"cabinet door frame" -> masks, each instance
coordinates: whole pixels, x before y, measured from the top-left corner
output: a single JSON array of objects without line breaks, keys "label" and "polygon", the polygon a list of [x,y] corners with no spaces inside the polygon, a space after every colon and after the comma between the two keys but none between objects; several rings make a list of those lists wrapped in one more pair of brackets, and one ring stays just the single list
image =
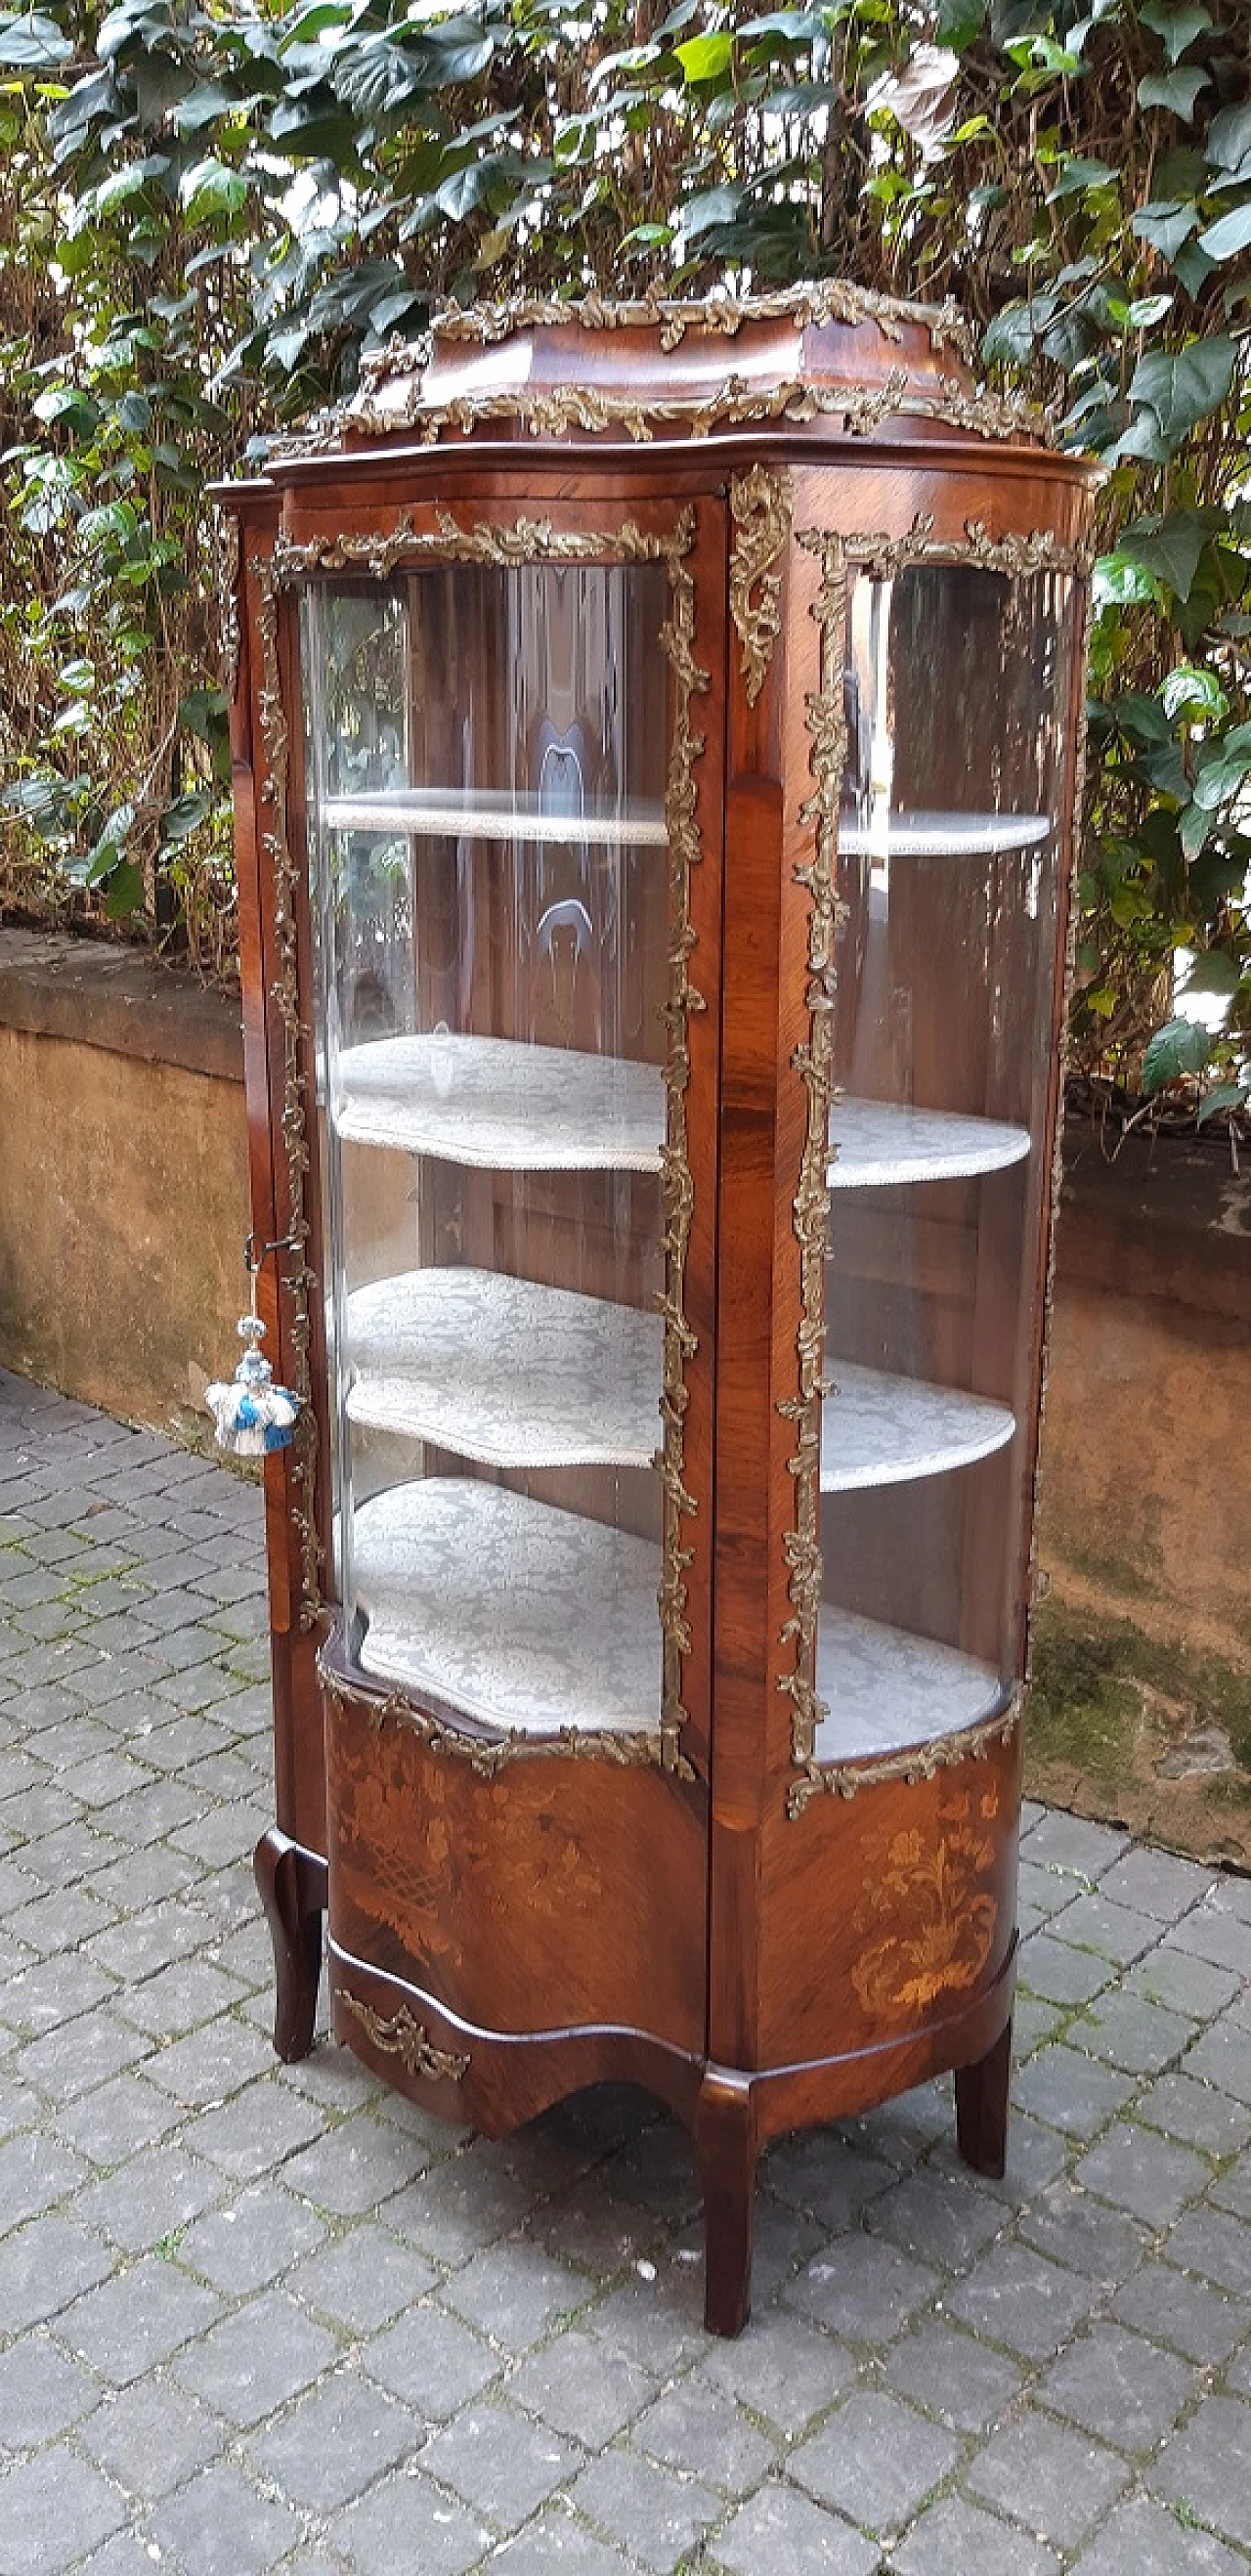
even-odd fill
[{"label": "cabinet door frame", "polygon": [[669,911],[665,1144],[661,1147],[665,1265],[663,1390],[657,1464],[662,1494],[662,1696],[658,1732],[643,1739],[662,1770],[707,1778],[710,1726],[712,1481],[724,711],[726,510],[721,494],[698,492],[680,501],[616,489],[597,498],[591,476],[570,499],[568,475],[492,476],[470,496],[463,468],[443,459],[415,462],[413,479],[431,492],[401,508],[363,505],[347,477],[315,503],[290,493],[270,552],[256,561],[255,670],[257,729],[263,754],[260,834],[272,896],[272,961],[267,961],[270,1030],[279,1032],[270,1121],[277,1221],[285,1240],[277,1354],[286,1378],[304,1401],[301,1430],[286,1482],[287,1552],[294,1622],[303,1633],[325,1631],[335,1611],[328,1591],[330,1482],[320,1205],[308,1104],[314,1099],[313,990],[300,704],[298,614],[300,584],[344,572],[378,579],[423,565],[664,564],[668,574],[668,612],[660,640],[673,676],[666,781]]}]

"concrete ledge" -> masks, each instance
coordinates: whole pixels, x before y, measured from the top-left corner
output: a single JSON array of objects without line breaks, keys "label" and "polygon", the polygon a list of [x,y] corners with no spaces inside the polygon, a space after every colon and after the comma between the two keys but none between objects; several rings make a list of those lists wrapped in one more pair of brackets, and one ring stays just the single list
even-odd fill
[{"label": "concrete ledge", "polygon": [[191,972],[164,964],[142,950],[66,936],[0,929],[0,1026],[34,1035],[55,1037],[155,1064],[173,1065],[217,1079],[242,1081],[241,1009],[238,997],[201,983]]}]

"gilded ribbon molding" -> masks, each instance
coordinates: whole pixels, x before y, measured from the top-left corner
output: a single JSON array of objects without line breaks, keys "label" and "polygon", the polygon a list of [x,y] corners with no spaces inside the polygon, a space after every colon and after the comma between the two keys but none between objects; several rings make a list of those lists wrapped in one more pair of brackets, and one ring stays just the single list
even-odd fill
[{"label": "gilded ribbon molding", "polygon": [[734,372],[701,401],[676,401],[578,385],[470,391],[437,403],[425,400],[420,372],[405,382],[402,372],[389,380],[402,390],[398,399],[381,399],[388,378],[382,376],[343,406],[316,416],[307,428],[275,443],[275,456],[291,458],[322,455],[339,447],[344,429],[380,435],[403,429],[415,430],[422,444],[435,445],[446,430],[467,435],[481,422],[518,422],[530,436],[560,438],[572,430],[593,436],[619,429],[634,443],[649,443],[658,432],[702,440],[717,432],[782,423],[804,425],[823,417],[840,422],[845,435],[866,437],[894,417],[927,419],[1001,441],[1038,440],[1046,435],[1045,419],[1019,398],[981,388],[971,392],[956,379],[941,378],[935,395],[910,391],[907,371],[896,367],[873,389],[856,383],[816,382],[797,375],[763,387]]},{"label": "gilded ribbon molding", "polygon": [[969,1759],[984,1760],[995,1744],[1008,1745],[1020,1718],[1023,1693],[1017,1689],[1008,1710],[970,1727],[901,1751],[888,1757],[841,1764],[809,1765],[801,1778],[791,1783],[787,1795],[787,1814],[792,1820],[802,1815],[812,1800],[831,1793],[848,1800],[866,1788],[899,1781],[912,1785],[936,1778],[941,1771]]},{"label": "gilded ribbon molding", "polygon": [[425,2026],[416,2020],[407,2005],[402,2005],[394,2016],[385,2017],[344,1987],[335,1987],[336,2000],[357,2019],[372,2047],[380,2054],[396,2056],[411,2076],[461,2082],[470,2066],[470,2055],[441,2049],[432,2042]]},{"label": "gilded ribbon molding", "polygon": [[782,575],[769,569],[788,544],[791,525],[791,489],[789,477],[757,465],[748,472],[731,477],[729,499],[735,535],[730,561],[729,600],[731,615],[740,640],[747,703],[754,706],[761,693],[781,623],[780,599]]},{"label": "gilded ribbon molding", "polygon": [[[1071,547],[1046,530],[992,537],[982,521],[970,519],[960,540],[935,536],[933,517],[921,513],[904,535],[842,535],[817,529],[800,531],[796,542],[820,559],[823,580],[812,611],[820,632],[819,686],[805,709],[814,789],[798,818],[814,825],[814,858],[794,873],[811,898],[808,943],[809,1037],[792,1058],[807,1092],[807,1124],[792,1218],[800,1255],[800,1321],[797,1338],[799,1395],[778,1405],[781,1415],[797,1424],[796,1446],[788,1465],[796,1484],[795,1521],[783,1538],[790,1608],[778,1639],[788,1662],[777,1687],[792,1700],[792,1760],[804,1776],[788,1789],[787,1816],[800,1817],[813,1798],[831,1792],[847,1797],[889,1780],[916,1781],[1007,1740],[1019,1718],[1023,1693],[1015,1691],[1007,1713],[888,1758],[852,1763],[819,1763],[815,1735],[826,1710],[816,1691],[817,1630],[823,1570],[820,1542],[820,1406],[830,1384],[823,1374],[829,1166],[828,1116],[833,1095],[834,940],[838,924],[836,876],[839,799],[846,749],[843,697],[848,567],[885,580],[913,563],[967,564],[1022,579],[1048,571],[1086,578],[1093,558],[1088,546]],[[1043,1349],[1044,1386],[1052,1288],[1061,1129],[1057,1118],[1050,1218]],[[1078,863],[1084,731],[1078,747],[1073,871]],[[1064,995],[1071,991],[1076,913],[1071,892]],[[1031,1530],[1031,1580],[1037,1523]]]},{"label": "gilded ribbon molding", "polygon": [[[691,720],[692,697],[709,688],[709,674],[694,660],[695,582],[687,560],[695,541],[695,511],[687,506],[668,531],[646,531],[630,518],[603,532],[556,528],[549,519],[461,525],[446,509],[435,511],[433,528],[418,530],[404,514],[389,533],[292,542],[279,533],[262,584],[260,710],[274,828],[267,838],[278,896],[280,976],[275,992],[285,1032],[284,1129],[287,1145],[294,1261],[291,1284],[296,1303],[297,1390],[307,1397],[309,1276],[303,1250],[308,1238],[305,1195],[309,1161],[293,903],[295,875],[287,828],[288,723],[282,702],[278,648],[278,598],[283,589],[302,579],[349,568],[385,579],[401,564],[452,562],[512,567],[523,564],[664,562],[668,572],[669,609],[660,640],[674,675],[675,703],[666,786],[669,916],[665,1141],[661,1149],[666,1285],[660,1304],[664,1324],[661,1446],[655,1461],[662,1486],[662,1573],[658,1604],[662,1631],[663,1677],[658,1759],[665,1770],[690,1772],[679,1745],[688,1714],[682,1699],[682,1657],[691,1650],[686,1573],[692,1554],[681,1525],[697,1508],[684,1483],[685,1368],[698,1345],[685,1313],[685,1274],[693,1206],[686,1103],[690,1077],[689,1020],[707,1005],[691,979],[691,869],[700,860],[695,763],[705,747]],[[296,1468],[301,1481],[302,1627],[312,1627],[321,1609],[320,1558],[312,1493],[314,1461],[311,1415],[306,1404],[307,1439]],[[533,1740],[536,1749],[570,1745],[554,1738]]]},{"label": "gilded ribbon molding", "polygon": [[[730,295],[698,300],[666,299],[652,293],[636,301],[617,301],[591,294],[579,300],[521,299],[464,308],[453,305],[437,311],[429,327],[434,340],[493,345],[525,329],[578,323],[583,329],[656,328],[664,351],[678,347],[687,335],[734,338],[746,323],[779,319],[793,321],[797,329],[875,319],[888,338],[898,338],[902,324],[919,323],[929,331],[932,347],[953,346],[971,359],[974,343],[967,318],[951,299],[939,307],[901,301],[831,278],[744,299]],[[361,373],[386,373],[388,351],[365,359]]]},{"label": "gilded ribbon molding", "polygon": [[[318,1659],[318,1675],[326,1695],[337,1711],[356,1708],[376,1733],[395,1725],[417,1736],[432,1752],[464,1762],[476,1778],[493,1779],[517,1758],[589,1757],[621,1767],[662,1768],[662,1742],[655,1730],[593,1733],[566,1727],[541,1736],[511,1731],[501,1735],[475,1735],[433,1717],[397,1692],[384,1696],[355,1685],[323,1658]],[[678,1777],[692,1780],[697,1776],[687,1757],[679,1752],[670,1767]]]}]

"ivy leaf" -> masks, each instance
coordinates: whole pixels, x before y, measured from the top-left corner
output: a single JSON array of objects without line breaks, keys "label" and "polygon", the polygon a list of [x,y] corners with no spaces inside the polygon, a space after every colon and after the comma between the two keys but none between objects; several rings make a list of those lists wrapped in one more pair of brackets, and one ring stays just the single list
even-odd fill
[{"label": "ivy leaf", "polygon": [[1210,74],[1194,67],[1181,67],[1162,75],[1147,75],[1139,81],[1136,94],[1139,105],[1144,108],[1155,107],[1178,116],[1184,123],[1192,120],[1196,100],[1201,90],[1210,85]]},{"label": "ivy leaf", "polygon": [[74,47],[51,18],[32,11],[0,17],[0,67],[20,72],[33,72],[46,75],[73,58]]},{"label": "ivy leaf", "polygon": [[693,38],[676,46],[673,50],[682,67],[684,79],[688,86],[717,78],[729,68],[733,54],[733,38],[728,32]]},{"label": "ivy leaf", "polygon": [[110,875],[104,905],[107,918],[116,921],[125,920],[143,904],[145,890],[143,872],[130,860],[123,860]]},{"label": "ivy leaf", "polygon": [[1235,172],[1251,155],[1251,101],[1222,108],[1213,118],[1206,139],[1205,156],[1210,167]]},{"label": "ivy leaf", "polygon": [[1199,235],[1198,247],[1213,261],[1219,263],[1233,256],[1251,244],[1251,199],[1216,220]]},{"label": "ivy leaf", "polygon": [[1211,1057],[1212,1042],[1207,1028],[1183,1018],[1176,1018],[1167,1023],[1153,1035],[1144,1053],[1142,1073],[1142,1093],[1148,1097],[1184,1075],[1195,1075],[1203,1071]]},{"label": "ivy leaf", "polygon": [[1158,200],[1138,209],[1131,218],[1131,230],[1135,237],[1144,241],[1171,262],[1180,248],[1197,229],[1200,219],[1196,206],[1177,200]]},{"label": "ivy leaf", "polygon": [[1224,949],[1212,949],[1195,955],[1186,978],[1186,992],[1201,992],[1224,998],[1235,992],[1240,980],[1240,971],[1238,961]]},{"label": "ivy leaf", "polygon": [[190,228],[219,216],[232,217],[241,211],[247,199],[247,181],[242,175],[211,156],[196,164],[185,173],[180,183],[179,194],[186,222]]},{"label": "ivy leaf", "polygon": [[1201,1127],[1215,1114],[1221,1111],[1237,1109],[1244,1105],[1250,1095],[1247,1086],[1237,1083],[1226,1083],[1215,1088],[1205,1096],[1197,1111],[1196,1124]]},{"label": "ivy leaf", "polygon": [[1118,552],[1167,585],[1183,604],[1189,597],[1201,556],[1214,525],[1220,525],[1220,514],[1200,510],[1170,512],[1163,520],[1139,522],[1122,532]]},{"label": "ivy leaf", "polygon": [[1219,722],[1228,710],[1228,700],[1214,673],[1191,665],[1178,665],[1164,679],[1160,694],[1165,714],[1172,721],[1181,710],[1193,711],[1195,718]]},{"label": "ivy leaf", "polygon": [[1209,339],[1195,342],[1181,352],[1151,351],[1140,360],[1129,388],[1130,401],[1150,410],[1158,423],[1161,437],[1174,450],[1199,420],[1209,415],[1225,401],[1231,386],[1236,354],[1234,344],[1227,335],[1216,335]]},{"label": "ivy leaf", "polygon": [[1140,13],[1143,22],[1160,36],[1170,65],[1175,65],[1181,56],[1197,38],[1212,27],[1209,11],[1197,0],[1145,0]]}]

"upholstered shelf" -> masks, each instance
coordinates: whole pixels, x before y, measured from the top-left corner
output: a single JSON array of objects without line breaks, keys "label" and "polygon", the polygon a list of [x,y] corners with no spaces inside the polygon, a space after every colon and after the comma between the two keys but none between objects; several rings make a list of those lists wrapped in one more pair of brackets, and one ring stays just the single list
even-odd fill
[{"label": "upholstered shelf", "polygon": [[566,1728],[617,1733],[658,1729],[661,1703],[661,1632],[657,1613],[660,1550],[649,1541],[474,1479],[432,1479],[398,1487],[359,1506],[353,1523],[356,1604],[367,1622],[359,1654],[362,1670],[505,1731],[544,1735]]},{"label": "upholstered shelf", "polygon": [[[337,1130],[341,1139],[420,1152],[474,1168],[659,1171],[664,1124],[664,1080],[659,1066],[514,1041],[439,1031],[352,1047],[338,1058]],[[1013,1164],[1030,1153],[1029,1130],[977,1117],[841,1096],[831,1107],[829,1184],[834,1189],[867,1188],[982,1174]]]},{"label": "upholstered shelf", "polygon": [[892,813],[879,824],[839,820],[839,848],[845,855],[875,858],[981,855],[994,855],[1036,845],[1046,839],[1055,828],[1047,815],[1013,815],[911,811]]},{"label": "upholstered shelf", "polygon": [[849,1097],[836,1097],[830,1109],[829,1133],[833,1159],[826,1175],[831,1190],[876,1188],[980,1175],[1010,1166],[1030,1154],[1029,1130],[974,1116]]},{"label": "upholstered shelf", "polygon": [[846,1363],[827,1355],[827,1373],[835,1389],[823,1405],[820,1483],[825,1492],[851,1491],[947,1473],[993,1454],[1011,1440],[1016,1427],[1014,1414],[1005,1406],[960,1390]]},{"label": "upholstered shelf", "polygon": [[338,1060],[337,1132],[342,1139],[423,1153],[469,1167],[493,1169],[659,1171],[664,1122],[664,1082],[660,1067],[635,1061],[498,1039],[437,1032],[385,1040],[345,1050]]},{"label": "upholstered shelf", "polygon": [[[663,1326],[659,1314],[469,1267],[415,1270],[355,1291],[346,1303],[344,1361],[347,1417],[360,1426],[400,1434],[496,1467],[650,1466],[658,1449]],[[850,1491],[949,1472],[1006,1446],[1016,1426],[1010,1409],[966,1392],[834,1360],[828,1364],[835,1390],[824,1407],[821,1485],[824,1491]]]},{"label": "upholstered shelf", "polygon": [[432,837],[461,837],[531,843],[613,846],[666,846],[668,828],[660,805],[592,805],[575,814],[546,811],[532,792],[437,789],[402,789],[329,797],[320,809],[320,818],[328,829]]},{"label": "upholstered shelf", "polygon": [[359,1424],[406,1434],[483,1463],[503,1467],[650,1466],[659,1447],[664,1325],[659,1314],[505,1275],[464,1268],[418,1270],[353,1292],[346,1305],[347,1416]]},{"label": "upholstered shelf", "polygon": [[891,1753],[938,1739],[993,1716],[1008,1694],[994,1667],[931,1639],[853,1614],[823,1600],[819,1612],[816,1685],[828,1713],[816,1729],[815,1759],[822,1764]]}]

